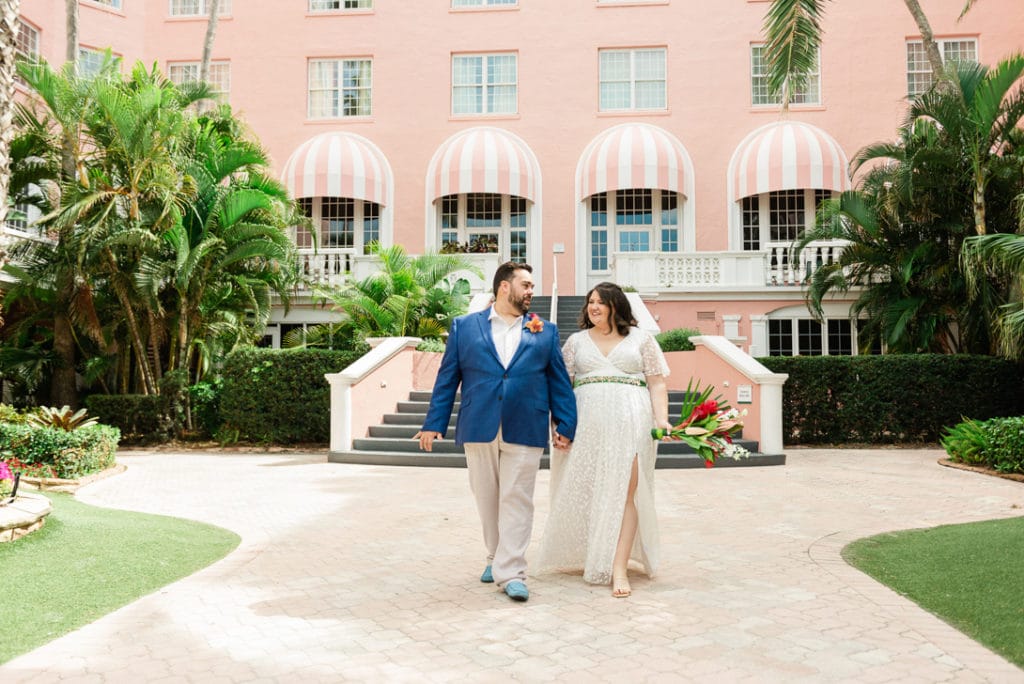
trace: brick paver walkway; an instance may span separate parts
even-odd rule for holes
[[[1024,515],[1024,484],[937,466],[935,450],[791,450],[786,467],[658,471],[656,487],[663,546],[660,575],[654,580],[635,579],[632,599],[614,600],[606,587],[586,586],[576,574],[532,578],[530,602],[518,605],[477,580],[482,564],[477,520],[464,470],[326,464],[324,455],[123,454],[126,473],[85,487],[77,496],[88,503],[194,518],[232,529],[244,538],[238,550],[212,566],[0,667],[2,682],[447,682],[557,681],[562,682],[1024,682],[1024,673],[923,610],[843,564],[838,553],[852,539],[888,530]],[[547,516],[548,474],[543,470],[538,483],[535,543]]]

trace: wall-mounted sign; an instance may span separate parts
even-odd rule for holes
[[[737,385],[737,404],[752,404],[752,385]]]

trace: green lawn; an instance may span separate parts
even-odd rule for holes
[[[175,518],[92,507],[82,504],[69,495],[51,494],[54,509],[42,529],[16,541],[0,545],[0,655],[0,664],[84,625],[159,588],[188,575],[225,556],[239,544],[240,538],[230,531],[210,525]]]
[[[843,556],[849,563],[908,598],[1017,665],[1024,667],[1024,523],[1024,517],[885,534],[854,541],[843,550]]]

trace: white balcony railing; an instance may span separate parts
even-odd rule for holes
[[[318,250],[306,249],[298,249],[300,272],[305,278],[307,284],[302,288],[339,286],[350,280],[361,280],[380,270],[380,260],[377,256],[360,254],[353,248],[327,248]],[[478,292],[490,289],[492,277],[501,261],[498,254],[485,254],[462,254],[465,258],[479,268],[484,274],[483,279],[470,272],[463,272],[456,274],[467,279],[473,292]]]
[[[677,289],[757,289],[776,286],[801,286],[820,265],[831,262],[838,258],[846,243],[839,241],[816,242],[802,250],[798,260],[790,243],[770,244],[765,250],[736,252],[661,253],[622,252],[614,253],[612,261],[612,279],[619,283],[632,286],[641,291],[657,291]]]

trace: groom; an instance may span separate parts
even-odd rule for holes
[[[417,435],[422,450],[431,451],[434,439],[445,437],[458,386],[463,387],[455,434],[455,443],[464,445],[471,487],[481,519],[488,563],[480,579],[484,582],[496,582],[512,600],[527,601],[525,554],[530,541],[533,516],[533,492],[541,455],[548,442],[550,423],[555,423],[554,447],[566,450],[574,436],[577,420],[575,399],[559,346],[557,326],[534,315],[527,316],[534,291],[531,266],[508,261],[497,268],[493,281],[494,305],[486,310],[461,317],[453,322],[424,423]]]

